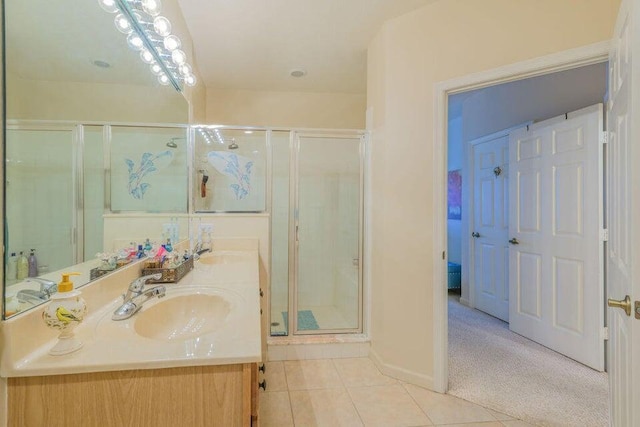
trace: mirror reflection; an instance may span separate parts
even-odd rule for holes
[[[69,0],[63,3],[41,0],[5,1],[6,148],[5,153],[6,180],[5,243],[5,317],[45,301],[54,290],[62,271],[77,271],[81,273],[74,281],[77,287],[124,264],[121,251],[148,238],[159,243],[167,237],[167,224],[177,224],[183,237],[187,235],[188,222],[180,216],[187,213],[187,127],[171,124],[188,122],[188,106],[183,96],[170,86],[161,86],[137,53],[129,49],[114,26],[113,15],[106,14],[95,1]],[[149,212],[156,214],[145,229],[133,216]],[[113,256],[122,261],[113,263]]]

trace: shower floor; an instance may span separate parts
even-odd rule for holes
[[[357,322],[355,314],[351,320],[345,318],[336,306],[303,306],[298,308],[301,312],[306,310],[311,311],[318,325],[318,330],[347,329],[352,329],[357,327]],[[287,307],[275,307],[271,313],[271,336],[287,335],[287,329],[283,314],[283,312],[287,312]],[[280,323],[274,326],[274,322]]]

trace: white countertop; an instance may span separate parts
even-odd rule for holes
[[[192,271],[177,284],[166,284],[166,297],[146,302],[140,311],[129,319],[121,321],[111,321],[111,314],[121,304],[122,298],[111,296],[106,302],[89,314],[75,330],[75,335],[85,344],[78,351],[64,356],[52,356],[47,353],[58,338],[49,339],[36,346],[28,353],[12,359],[11,354],[4,354],[0,374],[5,377],[51,375],[122,370],[229,364],[257,362],[261,361],[261,336],[258,253],[257,249],[250,250],[214,251],[211,256],[231,255],[233,261],[226,263],[206,264],[202,261],[197,261]],[[223,322],[212,331],[193,338],[185,339],[161,340],[143,337],[135,331],[135,323],[145,311],[172,298],[192,294],[220,296],[229,304],[230,310]],[[15,325],[4,333],[5,342],[11,341],[11,334],[28,333],[24,328],[17,327],[18,318]],[[122,292],[126,291],[127,281],[122,286]],[[35,327],[33,319],[29,322],[31,328]],[[86,296],[90,310],[92,304]],[[22,338],[13,342],[24,342]],[[46,328],[43,321],[41,327]],[[41,312],[43,308],[35,310]]]

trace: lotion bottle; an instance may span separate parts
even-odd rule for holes
[[[16,279],[21,280],[27,277],[28,273],[28,262],[27,258],[22,251],[21,251],[17,261],[17,274]]]
[[[35,255],[35,249],[31,249],[31,251],[28,260],[28,277],[38,277],[37,259]]]

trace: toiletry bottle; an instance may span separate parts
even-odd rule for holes
[[[17,279],[21,280],[27,277],[28,273],[28,262],[27,258],[22,251],[21,251],[17,261],[17,276],[16,274]]]
[[[171,239],[167,239],[167,243],[165,244],[165,248],[167,251],[168,252],[172,252],[173,250],[172,244],[171,243]]]
[[[7,279],[10,280],[15,280],[17,277],[17,261],[18,259],[15,252],[12,252],[9,258],[7,269]]]
[[[35,255],[35,249],[31,249],[31,251],[28,260],[28,277],[37,277],[38,275],[37,263],[37,259]]]
[[[144,251],[143,249],[143,245],[138,245],[138,248],[136,257],[139,259],[144,258],[146,256]]]
[[[148,237],[145,241],[144,247],[144,251],[148,253],[150,253],[152,250],[153,249],[150,241]]]
[[[183,261],[187,261],[189,258],[189,254],[187,250],[185,248],[183,256]]]
[[[80,275],[80,273],[62,273],[62,281],[58,283],[57,292],[51,296],[49,305],[45,309],[42,315],[44,321],[49,327],[60,331],[59,342],[48,352],[53,355],[60,355],[69,353],[79,349],[83,344],[73,336],[73,329],[80,323],[81,323],[87,312],[87,307],[84,299],[80,296],[81,292],[74,289],[74,284],[68,279],[72,275]]]

